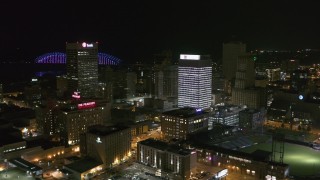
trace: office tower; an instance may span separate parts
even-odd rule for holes
[[[244,89],[246,88],[253,87],[255,83],[255,73],[253,56],[251,55],[246,55],[242,56],[239,56],[236,64],[237,68],[236,72],[235,87],[235,88]]]
[[[178,95],[178,67],[177,65],[174,65],[167,67],[163,70],[164,74],[164,79],[163,85],[164,83],[163,89],[163,93],[165,97],[177,97]]]
[[[111,91],[110,93],[113,99],[120,99],[131,98],[135,97],[137,80],[137,74],[134,72],[129,72],[125,69],[115,69],[107,68],[105,72],[105,79],[106,83]]]
[[[178,107],[183,107],[208,108],[211,106],[212,80],[212,62],[209,56],[191,55],[181,54],[180,57],[178,71]]]
[[[155,72],[155,97],[161,99],[165,99],[169,97],[176,97],[177,99],[178,93],[178,66],[174,65],[170,66],[168,66],[163,68],[162,70]]]
[[[79,91],[83,97],[95,97],[95,90],[98,83],[98,43],[88,43],[82,42],[84,43],[66,43],[66,52],[67,58],[66,62],[67,66],[68,90],[72,92],[75,91]]]
[[[227,80],[231,80],[235,78],[236,74],[236,68],[238,56],[242,55],[246,53],[246,44],[239,42],[230,42],[228,43],[223,43],[223,47],[222,64],[223,74]]]
[[[88,128],[88,132],[82,135],[81,139],[80,148],[81,154],[94,158],[96,161],[101,162],[107,167],[111,167],[119,164],[128,159],[129,156],[131,156],[130,149],[131,151],[131,130],[129,127],[119,126],[111,126],[97,125],[93,125]]]
[[[163,113],[161,117],[161,130],[167,140],[174,139],[186,139],[188,134],[194,132],[208,128],[208,119],[209,113],[206,112],[199,109],[192,108],[186,107],[188,108],[183,108],[175,110],[168,111]]]
[[[232,91],[232,102],[233,104],[242,106],[244,105],[248,107],[249,108],[253,108],[258,109],[266,106],[266,93],[264,88],[259,88],[255,87],[255,81],[254,60],[254,56],[252,55],[244,55],[238,57],[237,66],[237,70],[236,74],[235,85]]]
[[[164,98],[163,91],[164,79],[164,75],[163,71],[157,71],[159,72],[155,72],[155,97],[159,99],[163,99]]]

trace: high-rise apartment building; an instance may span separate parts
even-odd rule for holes
[[[211,106],[212,88],[212,62],[209,56],[191,55],[181,54],[180,57],[178,71],[178,107],[185,107],[204,108],[208,108]]]
[[[66,52],[67,58],[66,62],[67,66],[68,90],[71,92],[75,91],[79,91],[83,97],[94,97],[97,84],[98,84],[98,43],[88,43],[82,42],[84,43],[66,43]]]
[[[225,43],[224,42],[223,47],[222,64],[223,74],[227,80],[231,80],[235,78],[236,76],[236,69],[238,56],[242,55],[246,53],[246,44],[239,42],[227,42],[229,43]]]

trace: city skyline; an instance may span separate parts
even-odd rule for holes
[[[0,13],[3,25],[0,31],[1,39],[2,58],[13,56],[28,60],[33,59],[42,54],[54,51],[64,51],[65,42],[94,42],[98,41],[100,49],[128,62],[147,61],[155,54],[167,49],[180,53],[212,54],[214,59],[221,56],[222,42],[235,38],[247,44],[249,50],[257,48],[280,49],[319,48],[320,39],[316,36],[320,28],[316,22],[319,16],[317,2],[311,1],[300,3],[288,1],[270,1],[262,2],[248,1],[200,2],[186,3],[172,2],[148,3],[143,1],[135,2],[108,2],[108,4],[92,3],[83,4],[79,3],[67,3],[60,1],[52,3],[37,2],[20,2],[18,7],[15,1],[3,3],[4,10]]]

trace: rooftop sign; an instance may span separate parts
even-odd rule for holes
[[[89,44],[85,42],[83,42],[82,45],[82,47],[86,48],[87,47],[93,47],[93,46],[92,42],[91,44]]]
[[[96,106],[96,103],[94,102],[88,102],[84,103],[78,104],[78,109],[85,109],[92,108]]]
[[[200,55],[194,55],[184,54],[180,54],[180,59],[183,60],[200,60]]]

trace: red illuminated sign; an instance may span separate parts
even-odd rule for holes
[[[96,103],[94,102],[88,102],[84,103],[78,104],[78,109],[85,109],[92,108],[96,106]]]

